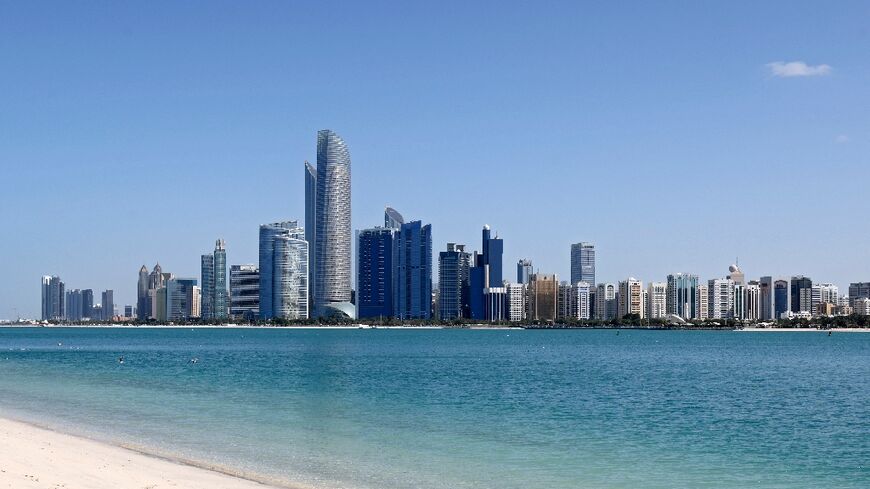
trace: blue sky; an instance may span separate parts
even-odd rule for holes
[[[631,275],[650,282],[677,271],[699,273],[704,279],[724,276],[737,255],[747,276],[804,274],[845,287],[851,281],[870,280],[867,165],[870,146],[870,5],[866,2],[300,2],[5,2],[0,5],[0,165],[2,169],[0,318],[38,315],[40,275],[59,274],[70,288],[114,289],[117,304],[134,303],[137,268],[157,262],[176,275],[199,277],[199,254],[212,250],[216,237],[227,239],[229,263],[256,263],[258,224],[303,216],[303,160],[314,160],[316,130],[331,127],[348,142],[353,162],[353,228],[380,225],[385,204],[432,225],[436,253],[450,240],[478,248],[481,225],[488,224],[505,240],[505,267],[511,277],[518,258],[531,258],[538,270],[568,278],[570,242],[593,241],[598,249],[598,280],[613,282]]]

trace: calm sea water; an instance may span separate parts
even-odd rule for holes
[[[0,413],[16,418],[269,477],[327,487],[382,488],[728,488],[870,488],[870,334],[622,331],[602,330],[565,331],[182,329],[15,329],[0,329]]]

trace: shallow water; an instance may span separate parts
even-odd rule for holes
[[[527,331],[517,330],[412,330],[160,329],[0,328],[0,411],[9,416],[264,476],[328,487],[385,488],[710,488],[870,487],[870,333],[772,333],[610,330]]]

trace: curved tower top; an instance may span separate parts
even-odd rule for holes
[[[402,215],[392,207],[386,207],[384,212],[385,222],[384,227],[391,229],[399,229],[404,222],[404,219]]]
[[[317,136],[317,174],[316,179],[314,255],[314,297],[315,313],[319,315],[324,306],[338,302],[351,302],[351,160],[346,144],[340,136],[331,130],[319,130]]]

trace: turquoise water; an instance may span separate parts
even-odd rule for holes
[[[579,330],[557,331],[490,330],[80,329],[0,329],[0,413],[12,417],[282,481],[298,481],[318,487],[387,488],[725,488],[870,488],[870,333],[777,333]]]

